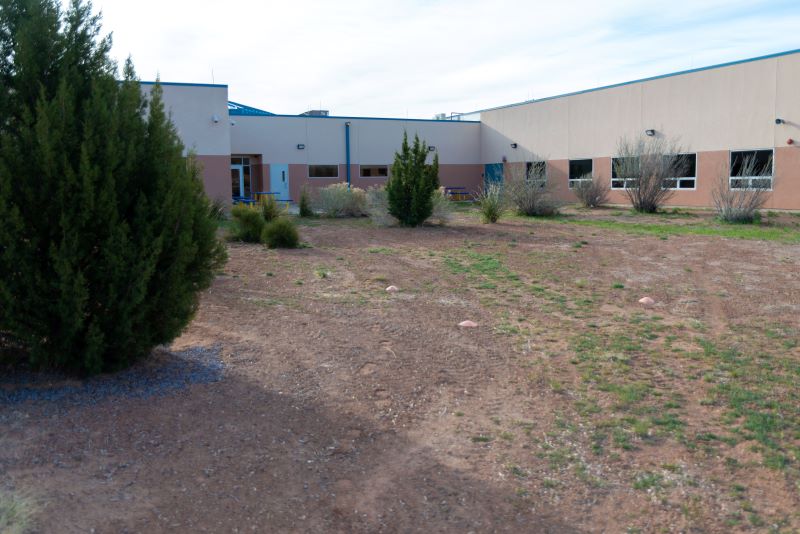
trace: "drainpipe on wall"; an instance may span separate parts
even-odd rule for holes
[[[346,165],[346,169],[347,185],[349,190],[351,184],[350,145],[350,130],[351,122],[345,122],[345,131]]]

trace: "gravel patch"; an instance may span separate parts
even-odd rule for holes
[[[86,379],[78,379],[60,373],[46,372],[37,373],[26,370],[13,370],[0,379],[0,406],[21,404],[26,402],[80,405],[90,405],[109,398],[133,398],[140,399],[171,394],[195,384],[206,384],[220,381],[223,377],[224,365],[220,357],[220,346],[208,347],[195,347],[179,352],[157,351],[149,358],[124,371],[114,374],[100,375]]]

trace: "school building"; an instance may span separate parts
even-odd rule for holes
[[[586,173],[609,185],[611,203],[626,204],[625,181],[614,176],[613,161],[620,138],[658,137],[678,140],[689,163],[685,172],[664,184],[676,190],[668,205],[712,207],[712,190],[721,175],[735,187],[755,179],[772,186],[765,209],[800,209],[800,49],[786,52],[492,108],[438,120],[332,116],[322,109],[299,115],[282,115],[229,101],[227,85],[162,82],[165,104],[185,145],[196,153],[203,166],[205,188],[211,198],[247,199],[259,192],[273,192],[281,199],[298,199],[301,189],[345,182],[362,188],[385,183],[404,132],[421,137],[439,157],[441,185],[479,191],[487,181],[501,181],[511,165],[545,161],[547,177],[563,201],[576,201],[571,189]],[[736,176],[745,157],[770,164],[759,166],[758,176]],[[152,84],[143,82],[143,90],[150,91]]]

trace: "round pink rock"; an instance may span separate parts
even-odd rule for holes
[[[478,324],[474,322],[469,320],[466,320],[461,322],[457,325],[460,327],[470,328],[474,328],[478,326]]]
[[[646,296],[637,301],[641,304],[646,307],[650,307],[654,305],[655,301],[651,298]]]

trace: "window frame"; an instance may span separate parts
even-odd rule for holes
[[[695,191],[697,188],[697,168],[698,156],[696,152],[682,152],[674,154],[668,154],[668,156],[681,156],[694,155],[694,176],[678,177],[672,177],[665,179],[669,181],[674,180],[678,187],[674,187],[664,188],[665,189],[677,191]],[[694,186],[690,188],[683,188],[679,187],[682,180],[691,180],[694,182]]]
[[[359,177],[363,178],[380,179],[388,179],[390,172],[390,165],[386,164],[368,164],[366,165],[359,165]],[[371,175],[363,175],[363,168],[386,168],[386,175],[379,175],[375,176]]]
[[[307,169],[308,179],[324,179],[322,180],[338,179],[340,174],[339,164],[308,164]],[[311,171],[312,167],[336,167],[336,176],[312,176]]]
[[[729,157],[728,161],[729,165],[729,189],[733,191],[746,191],[753,188],[749,187],[744,188],[740,187],[733,187],[733,180],[748,180],[748,185],[751,185],[753,180],[761,180],[768,179],[770,183],[769,188],[765,191],[773,191],[775,172],[775,147],[767,149],[767,148],[729,150]],[[771,170],[769,176],[731,176],[733,169],[733,153],[755,152],[754,153],[761,151],[767,151],[771,152],[770,160],[771,162]]]
[[[575,184],[579,182],[584,182],[588,181],[591,182],[594,178],[594,158],[569,158],[568,161],[568,170],[567,174],[568,182],[568,188],[571,190],[575,188]],[[591,161],[591,169],[589,173],[589,178],[571,178],[571,165],[573,161]]]

